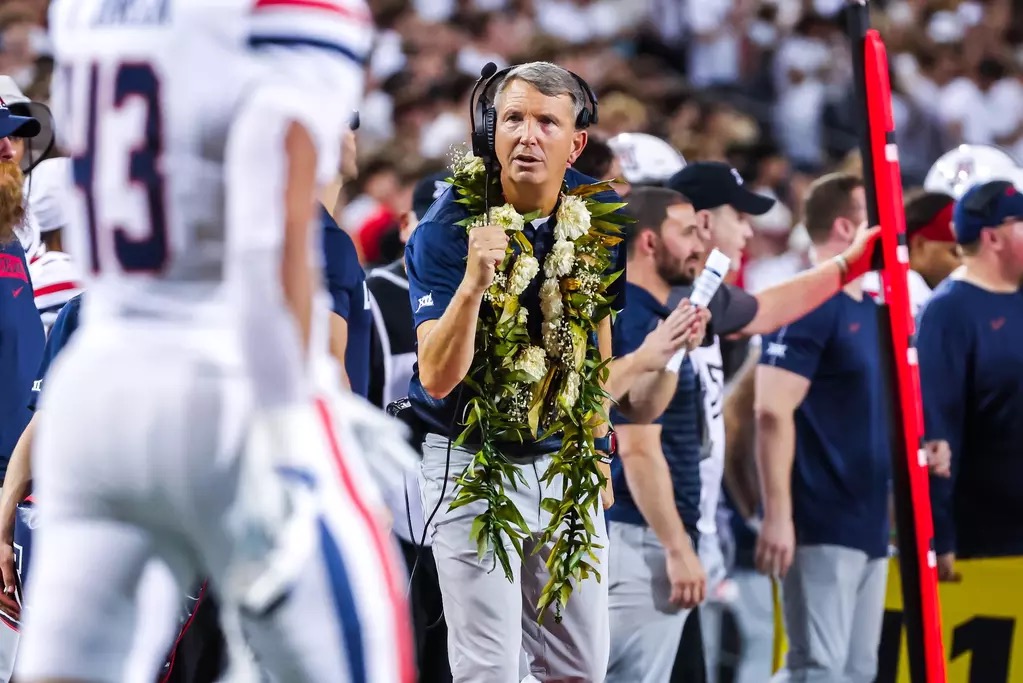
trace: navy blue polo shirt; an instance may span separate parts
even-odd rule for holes
[[[965,281],[945,279],[921,311],[917,340],[926,440],[948,440],[952,455],[951,479],[931,478],[931,494],[937,553],[955,552],[962,557],[990,557],[1023,555],[1023,391],[1023,294],[989,292]]]
[[[41,359],[45,342],[45,335],[39,312],[36,308],[24,250],[16,238],[0,246],[0,388],[0,480],[4,474],[12,451],[31,417],[29,398]]]
[[[347,322],[348,338],[345,356],[345,369],[348,375],[352,392],[366,398],[368,393],[370,341],[372,318],[364,271],[359,261],[354,242],[347,232],[340,228],[326,209],[321,205],[320,210],[324,258],[324,274],[326,286],[332,299],[332,310]]]
[[[48,336],[46,340],[45,347],[32,389],[29,401],[29,408],[35,411],[43,386],[45,377],[54,360],[67,344],[71,337],[78,328],[82,293],[72,298],[60,309]]]
[[[761,364],[784,369],[811,380],[808,393],[795,412],[796,447],[791,480],[793,513],[797,545],[837,545],[863,551],[872,559],[886,557],[888,537],[888,499],[890,472],[888,421],[883,409],[882,382],[877,320],[877,306],[869,296],[858,301],[841,291],[805,317],[763,338]]]
[[[669,469],[677,508],[688,532],[695,536],[700,513],[699,508],[701,488],[699,466],[701,455],[702,417],[702,397],[696,372],[688,357],[680,368],[676,391],[663,414],[655,422],[662,427],[661,446]],[[646,290],[631,283],[626,283],[626,297],[628,304],[618,317],[613,332],[613,355],[617,358],[636,351],[656,325],[670,314],[671,310]],[[624,470],[620,458],[615,458],[611,465],[615,504],[606,512],[609,520],[641,525],[646,523],[628,488]],[[616,425],[630,422],[627,418],[616,410],[612,410],[611,421]]]
[[[416,329],[424,322],[439,319],[450,303],[465,274],[467,251],[467,230],[455,224],[469,216],[466,210],[458,201],[457,191],[450,186],[436,200],[417,226],[406,246],[405,259],[409,284],[409,293]],[[439,400],[431,398],[421,385],[417,362],[409,391],[411,404],[430,432],[454,438],[461,432],[461,414],[473,392],[460,384],[447,398]],[[539,290],[543,277],[538,275],[520,297],[520,304],[529,311],[527,326],[534,344],[542,344],[541,326],[543,318],[539,303]],[[527,223],[523,232],[534,248],[534,254],[541,264],[553,245],[554,216],[538,227]],[[569,188],[597,181],[569,168],[564,179]],[[623,276],[612,285],[610,294],[615,295],[614,308],[619,311],[623,303]],[[560,448],[558,439],[549,439],[541,445],[530,445],[530,449],[546,453]],[[624,269],[624,250],[615,248],[615,263],[608,272],[614,272]],[[616,202],[621,201],[613,191],[596,196],[599,201]]]

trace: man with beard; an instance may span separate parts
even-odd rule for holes
[[[669,679],[687,613],[704,599],[705,577],[695,550],[700,492],[700,396],[696,370],[687,358],[677,370],[674,391],[666,409],[649,424],[631,422],[629,394],[621,400],[611,419],[618,429],[620,458],[612,462],[612,481],[616,503],[608,512],[610,556],[609,564],[611,649],[607,678],[608,683],[658,683]],[[627,230],[627,306],[616,322],[613,338],[614,357],[622,357],[637,350],[648,333],[673,313],[667,305],[673,286],[691,284],[703,258],[703,247],[692,203],[680,193],[664,188],[644,187],[633,190],[628,209],[637,222]],[[708,314],[705,310],[694,311],[687,300],[679,305],[699,318],[687,341],[691,349],[701,341]]]
[[[726,591],[719,592],[726,570],[718,533],[717,517],[724,467],[725,431],[722,407],[726,384],[746,357],[746,336],[771,332],[813,310],[839,289],[839,282],[834,276],[834,265],[828,262],[752,296],[732,284],[724,284],[708,304],[712,321],[704,346],[694,352],[692,359],[699,373],[706,427],[700,471],[702,490],[700,496],[700,557],[708,577],[708,594],[713,601],[699,608],[700,619],[687,623],[676,671],[686,681],[702,678],[703,665],[691,656],[691,641],[702,640],[706,630],[706,658],[712,669],[718,660],[721,608]],[[698,162],[689,165],[668,181],[669,186],[691,198],[697,213],[696,219],[707,245],[723,252],[736,268],[740,262],[747,240],[753,235],[747,216],[765,214],[773,208],[775,200],[749,191],[738,171],[724,163]],[[861,274],[868,268],[870,254],[869,241],[877,238],[877,230],[863,235],[843,255],[853,270]],[[688,296],[689,290],[682,288],[673,293],[673,301]]]
[[[14,116],[0,99],[0,383],[3,387],[0,397],[0,480],[5,472],[12,450],[32,415],[28,407],[31,388],[41,359],[45,340],[40,316],[35,307],[25,254],[16,232],[25,222],[22,173],[15,160],[15,138],[28,138],[39,134],[41,124],[33,118]]]
[[[22,174],[16,160],[15,147],[22,144],[20,139],[38,135],[40,123],[33,118],[14,116],[0,99],[0,386],[4,387],[0,395],[0,481],[5,477],[8,463],[19,438],[31,418],[29,403],[33,381],[42,356],[45,340],[42,322],[35,306],[26,255],[16,232],[26,223]],[[6,635],[0,642],[0,681],[8,681],[13,670],[14,656],[17,647],[17,634],[4,629]]]

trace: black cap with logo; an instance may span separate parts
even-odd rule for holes
[[[669,179],[667,186],[683,194],[690,200],[697,211],[729,205],[741,213],[752,215],[764,215],[776,204],[774,199],[751,192],[745,188],[742,178],[736,169],[727,164],[719,162],[695,162],[688,165]]]

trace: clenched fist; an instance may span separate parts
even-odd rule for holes
[[[468,251],[466,271],[463,281],[472,291],[482,294],[493,282],[497,268],[504,259],[509,240],[503,228],[491,225],[472,228],[468,234]]]

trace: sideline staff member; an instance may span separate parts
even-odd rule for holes
[[[472,365],[479,309],[509,240],[500,226],[476,227],[468,234],[457,223],[467,216],[452,187],[439,197],[411,236],[405,253],[418,340],[418,362],[408,398],[430,432],[424,443],[421,476],[424,508],[432,519],[433,544],[449,631],[449,656],[454,681],[519,681],[520,650],[525,649],[530,667],[549,679],[603,681],[608,654],[607,582],[598,582],[595,576],[577,583],[558,624],[537,625],[524,606],[536,605],[543,584],[545,547],[514,565],[518,580],[513,584],[485,558],[480,562],[469,529],[483,507],[477,504],[449,510],[459,486],[444,485],[447,475],[460,473],[475,457],[474,451],[449,445],[462,430],[457,422],[472,391],[458,388]],[[522,235],[533,244],[534,255],[541,263],[553,245],[554,211],[564,183],[574,187],[591,181],[569,167],[587,143],[583,112],[589,100],[580,83],[567,71],[551,63],[537,62],[516,66],[496,84],[493,104],[496,110],[495,156],[501,164],[500,183],[503,194],[522,215],[537,210],[550,218],[525,224]],[[546,442],[508,445],[506,452],[526,450],[517,460],[523,480],[507,493],[536,533],[543,529],[551,513],[539,510],[542,497],[561,495],[539,481],[560,444]],[[540,342],[542,314],[536,281],[521,296],[531,338]],[[603,512],[594,508],[592,520],[597,541],[606,547],[596,551],[603,574],[607,554]],[[605,356],[611,356],[611,329],[609,316],[600,323],[599,344]]]
[[[28,408],[31,388],[42,357],[45,340],[42,322],[35,305],[25,252],[16,233],[26,220],[24,203],[22,174],[15,159],[15,138],[30,138],[38,134],[42,126],[33,118],[13,116],[0,99],[0,388],[0,482],[4,476],[12,451],[31,417],[31,412]]]
[[[972,187],[954,206],[954,229],[962,254],[963,267],[940,285],[920,315],[917,344],[928,451],[951,456],[951,479],[932,479],[931,492],[939,575],[943,579],[953,579],[956,557],[1023,556],[1023,419],[1023,262],[1023,196],[1010,182],[996,181]]]
[[[833,278],[846,286],[811,313],[763,339],[763,351],[756,377],[756,446],[765,514],[755,554],[759,571],[783,577],[783,612],[790,648],[776,683],[789,681],[871,683],[875,678],[887,575],[889,459],[887,446],[888,420],[882,409],[876,303],[863,293],[860,281],[869,264],[869,258],[849,259],[840,255],[853,243],[866,220],[866,203],[862,180],[847,174],[831,174],[818,179],[810,188],[805,207],[805,224],[820,262],[829,263]]]

